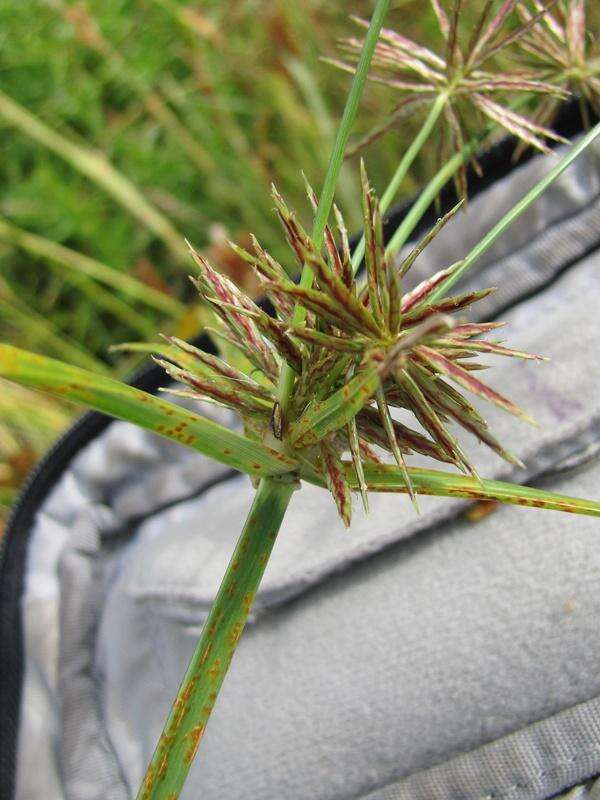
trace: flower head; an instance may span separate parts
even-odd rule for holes
[[[458,322],[454,316],[493,290],[471,291],[430,302],[434,292],[459,268],[460,262],[437,273],[407,293],[402,290],[403,279],[419,254],[452,217],[458,206],[441,219],[398,267],[385,255],[379,204],[362,169],[362,194],[366,240],[366,279],[361,283],[352,273],[346,227],[336,208],[337,238],[327,226],[323,253],[316,246],[275,189],[272,196],[289,245],[298,264],[310,266],[316,279],[310,288],[295,284],[281,265],[254,240],[251,252],[232,246],[256,274],[272,304],[274,316],[267,313],[194,251],[199,273],[193,280],[203,298],[211,304],[222,323],[222,334],[242,358],[245,369],[171,337],[167,360],[159,360],[173,378],[186,385],[184,396],[213,401],[238,411],[249,437],[269,440],[296,458],[328,485],[346,525],[351,521],[351,495],[342,460],[343,453],[350,453],[365,506],[368,498],[362,463],[381,460],[383,450],[391,454],[403,470],[407,488],[416,502],[405,460],[416,453],[456,466],[461,471],[475,475],[475,469],[451,431],[452,423],[464,428],[510,462],[519,463],[494,437],[487,424],[460,389],[489,401],[518,417],[528,418],[520,408],[478,378],[480,353],[529,359],[540,357],[507,348],[497,341],[482,338],[501,324]],[[295,372],[293,395],[284,413],[278,401],[277,385],[284,362]],[[424,433],[395,419],[391,410],[397,408],[410,410]],[[293,325],[293,308],[297,302],[309,311],[303,326]],[[309,188],[311,203],[317,203]]]
[[[401,118],[421,107],[431,104],[441,96],[444,100],[443,113],[452,150],[460,152],[469,134],[467,122],[468,109],[500,126],[525,143],[543,152],[549,151],[544,139],[563,140],[545,126],[517,112],[511,105],[523,93],[535,93],[558,101],[566,96],[565,88],[543,79],[536,70],[500,71],[495,65],[490,67],[491,59],[534,27],[544,13],[543,8],[507,33],[503,30],[517,4],[517,0],[504,0],[495,14],[490,19],[493,2],[485,3],[468,41],[464,45],[458,32],[462,1],[455,0],[448,15],[439,0],[431,0],[444,44],[444,52],[438,53],[392,30],[382,29],[373,60],[374,72],[370,78],[396,89],[402,96],[388,120],[369,134],[360,146],[372,141],[391,127]],[[362,39],[347,38],[340,41],[340,47],[347,60],[329,60],[335,65],[352,73],[362,47]],[[458,173],[457,188],[462,198],[466,193],[464,168]],[[365,27],[369,24],[360,18],[352,17],[359,26]]]
[[[539,15],[541,0],[533,0],[532,6],[522,3],[517,3],[517,9],[523,24],[527,26],[526,34],[520,39],[519,46],[526,55],[528,65],[538,70],[545,80],[578,95],[584,124],[590,126],[585,100],[600,116],[600,53],[593,38],[586,31],[585,0],[571,0],[558,4],[540,17],[534,25],[530,23]],[[541,102],[535,116],[536,124],[551,126],[560,104],[559,98],[547,95]]]

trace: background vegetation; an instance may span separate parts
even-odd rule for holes
[[[268,189],[273,180],[292,206],[307,210],[300,170],[317,186],[324,171],[336,124],[351,77],[320,61],[321,56],[335,56],[335,37],[354,31],[347,17],[349,6],[341,0],[237,0],[90,0],[86,3],[66,0],[0,0],[0,281],[0,339],[79,364],[124,374],[133,366],[131,358],[109,353],[110,345],[124,340],[151,338],[158,329],[192,337],[202,322],[187,276],[191,266],[183,242],[184,236],[242,283],[248,274],[224,246],[227,237],[244,244],[252,230],[275,255],[283,251]],[[0,502],[3,516],[27,470],[74,413],[59,403],[3,383],[0,387]],[[415,118],[382,139],[368,151],[369,171],[375,187],[382,188],[419,123]],[[417,0],[397,0],[387,24],[434,47],[438,45],[435,22],[428,3]],[[365,96],[357,136],[385,117],[395,100],[393,90],[372,84]],[[339,202],[351,225],[359,228],[358,170],[345,168],[340,185]],[[408,195],[429,172],[432,154],[426,147],[403,190]],[[368,17],[372,3],[356,0],[351,10]],[[466,25],[479,6],[473,1],[462,19]]]

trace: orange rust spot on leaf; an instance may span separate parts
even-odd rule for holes
[[[197,681],[197,677],[193,676],[189,681],[181,692],[180,696],[183,701],[187,703],[195,690]]]
[[[173,731],[177,731],[181,724],[184,718],[188,711],[188,707],[182,698],[178,697],[175,701],[174,706],[175,714],[173,719],[172,724]]]
[[[199,666],[203,667],[211,651],[213,646],[212,643],[209,643],[204,650],[204,651],[199,662]]]
[[[242,631],[243,626],[242,622],[238,620],[234,625],[228,636],[228,641],[229,645],[233,648],[235,647],[240,636]]]
[[[195,756],[204,731],[204,726],[198,725],[193,728],[187,736],[192,741],[184,757],[185,761],[189,764],[192,762]]]
[[[168,757],[166,753],[162,755],[157,771],[157,780],[160,781],[165,777],[168,761]]]
[[[207,670],[207,674],[212,681],[216,681],[219,676],[221,671],[222,665],[221,658],[216,658],[212,666]]]

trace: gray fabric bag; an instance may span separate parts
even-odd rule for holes
[[[502,507],[478,522],[468,521],[464,503],[423,497],[418,518],[404,496],[374,496],[372,514],[344,532],[328,494],[310,486],[295,494],[247,627],[182,798],[216,800],[541,800],[566,791],[571,799],[600,798],[591,778],[600,773],[600,529],[598,519]],[[14,795],[17,800],[125,800],[135,793],[249,507],[252,489],[246,478],[125,423],[112,422],[59,464],[51,487],[36,506],[20,556],[25,568],[20,585],[10,583],[11,553],[5,553],[2,603],[21,620],[22,650],[6,652],[5,671],[21,657],[21,673],[8,672],[14,691],[0,706],[19,726],[14,748]],[[600,498],[600,248],[600,145],[590,149],[496,245],[468,278],[468,286],[500,285],[502,289],[479,305],[478,317],[506,319],[510,343],[552,357],[543,365],[496,360],[489,380],[534,413],[541,427],[528,427],[487,406],[485,413],[497,435],[527,464],[517,472],[471,440],[464,442],[484,475],[529,483],[573,495]],[[459,258],[506,208],[553,165],[553,157],[533,159],[479,194],[418,262],[416,279]],[[230,414],[207,407],[205,412],[233,425]],[[4,740],[3,774],[8,768],[10,743]],[[9,775],[2,797],[13,797]]]

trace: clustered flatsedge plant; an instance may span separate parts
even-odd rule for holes
[[[528,28],[518,45],[525,55],[525,63],[555,85],[578,96],[583,122],[589,127],[588,104],[598,115],[600,112],[600,50],[586,26],[586,12],[584,0],[570,0],[566,2],[553,4],[550,10],[543,14],[540,25],[531,25],[530,21],[540,12],[540,0],[534,0],[533,4],[517,3],[517,10],[522,21]],[[536,111],[535,119],[538,124],[546,126],[551,124],[560,106],[560,99],[551,95],[543,99]]]
[[[125,348],[151,352],[178,386],[164,389],[189,400],[211,401],[235,410],[243,426],[238,433],[193,411],[95,373],[0,344],[0,375],[86,405],[151,430],[249,475],[257,487],[252,507],[141,786],[139,800],[177,799],[197,750],[248,615],[293,492],[308,481],[329,491],[345,524],[350,526],[353,493],[360,494],[366,511],[370,491],[408,493],[417,507],[420,494],[479,499],[600,516],[600,503],[483,478],[455,437],[456,428],[464,429],[513,465],[521,462],[498,441],[473,403],[479,397],[524,420],[529,416],[480,375],[482,355],[539,360],[544,357],[509,348],[496,338],[500,322],[468,322],[463,313],[492,290],[453,292],[453,287],[484,251],[528,208],[600,133],[600,125],[591,130],[457,263],[450,264],[412,289],[407,287],[410,267],[436,235],[459,213],[460,202],[398,259],[394,256],[443,183],[452,177],[474,150],[464,142],[458,104],[468,99],[497,126],[507,128],[528,143],[546,149],[540,137],[557,139],[556,135],[522,119],[490,98],[491,93],[517,88],[534,96],[547,92],[543,79],[482,71],[484,61],[513,41],[534,35],[545,16],[542,8],[504,36],[500,31],[516,4],[507,0],[488,23],[493,3],[487,3],[466,50],[457,45],[458,2],[447,16],[437,0],[433,4],[448,45],[444,59],[388,30],[376,44],[390,0],[378,0],[364,40],[346,45],[357,57],[352,85],[319,198],[307,185],[308,199],[315,213],[312,231],[306,231],[275,188],[271,197],[287,240],[289,259],[282,265],[253,238],[250,250],[231,245],[262,285],[274,313],[269,313],[192,248],[197,270],[192,281],[218,320],[218,340],[225,343],[222,354],[210,354],[172,335],[155,344],[130,345]],[[361,165],[364,237],[352,254],[343,217],[333,204],[335,187],[373,54],[377,66],[418,72],[420,88],[394,77],[401,91],[420,92],[419,101],[433,95],[437,115],[443,113],[458,150],[418,198],[392,244],[384,247],[382,215],[393,193],[389,186],[380,203]],[[437,118],[431,116],[400,162],[392,187],[427,138]],[[414,453],[441,463],[444,469],[415,468],[409,462]],[[409,410],[416,426],[397,421],[394,409]],[[294,260],[302,272],[298,284],[289,278]],[[566,87],[551,84],[551,96],[560,96]],[[356,271],[364,256],[364,271]]]
[[[549,149],[544,140],[565,141],[550,129],[511,108],[518,96],[524,92],[539,94],[558,103],[568,95],[563,86],[543,79],[538,70],[502,70],[489,62],[533,30],[544,15],[544,8],[525,18],[523,23],[506,33],[503,25],[517,5],[516,0],[506,0],[490,20],[493,2],[485,2],[474,28],[463,46],[458,30],[461,2],[455,2],[449,16],[439,2],[432,2],[444,46],[444,53],[438,54],[392,30],[383,29],[373,59],[375,70],[372,79],[392,87],[402,95],[389,120],[369,134],[366,142],[371,142],[407,115],[422,107],[431,106],[430,116],[434,122],[442,114],[449,137],[448,143],[444,134],[439,137],[438,160],[443,161],[448,145],[455,152],[460,152],[470,136],[465,119],[468,108],[478,116],[489,119],[528,145],[548,154]],[[332,60],[333,64],[350,71],[361,48],[361,40],[354,37],[340,40],[340,48],[351,62]],[[462,164],[456,175],[457,191],[462,198],[466,196],[466,166]],[[369,24],[354,16],[354,20],[361,28]]]

